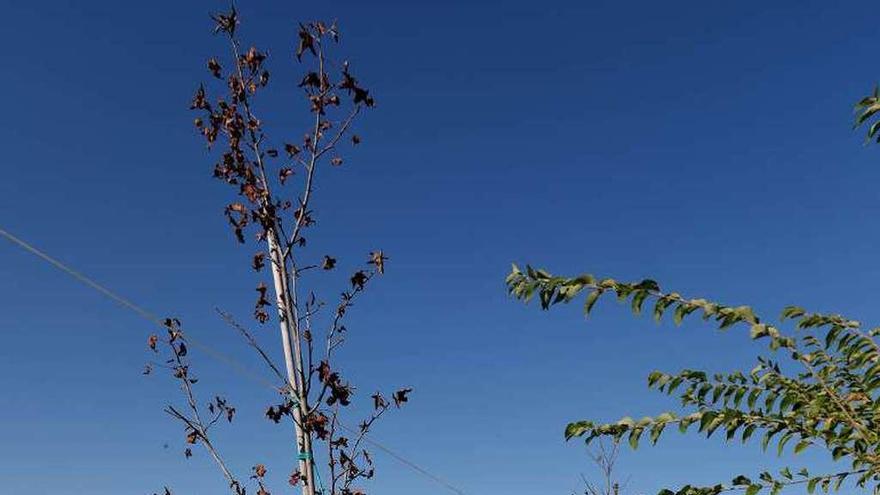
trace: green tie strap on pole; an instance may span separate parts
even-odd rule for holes
[[[314,468],[313,472],[314,472],[318,482],[318,486],[320,487],[319,492],[319,493],[323,495],[325,492],[324,485],[320,475],[320,470]]]
[[[324,494],[325,493],[323,482],[320,475],[320,471],[316,469],[313,469],[313,473],[314,473],[317,479],[317,484],[320,488],[318,493]],[[313,460],[311,454],[307,452],[299,452],[298,457],[299,460],[309,461]]]

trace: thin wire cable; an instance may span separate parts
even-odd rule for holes
[[[364,440],[394,459],[426,477],[443,486],[449,490],[461,495],[466,495],[463,491],[441,478],[425,470],[419,466],[403,457],[397,454],[378,442],[364,435]],[[345,425],[340,422],[340,426],[351,433],[356,434],[360,432]]]
[[[162,318],[125,298],[108,289],[87,276],[73,269],[5,230],[0,228],[1,235],[20,247],[42,259],[58,269],[116,302],[122,306],[134,312],[144,319],[162,328],[166,328]],[[271,382],[264,377],[254,372],[223,353],[218,351],[194,338],[187,333],[186,338],[193,348],[197,348],[216,360],[230,366],[242,375],[278,390]]]
[[[144,319],[161,327],[166,328],[162,318],[112,291],[89,277],[67,265],[0,227],[0,234],[14,244],[39,258],[124,307],[134,312]],[[210,357],[230,367],[243,376],[270,388],[275,391],[282,390],[266,378],[254,372],[227,355],[218,351],[187,334],[186,338],[192,347],[197,348]],[[463,491],[441,478],[391,450],[369,437],[365,436],[367,442],[391,457],[429,479],[458,495],[467,495]],[[351,432],[356,431],[346,426],[339,424],[345,429]]]

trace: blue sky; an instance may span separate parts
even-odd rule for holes
[[[318,8],[286,2],[255,2],[241,6],[244,35],[270,51],[279,91],[267,113],[286,118],[300,111],[284,98],[296,20],[337,17],[344,31],[343,49],[379,102],[358,129],[365,142],[318,190],[319,229],[313,236],[315,256],[332,251],[348,269],[379,246],[391,256],[388,273],[353,311],[346,370],[365,391],[402,384],[415,387],[411,405],[377,427],[375,438],[475,495],[499,493],[569,493],[589,468],[580,444],[561,439],[565,422],[578,419],[612,420],[675,409],[675,402],[646,391],[645,378],[651,370],[750,368],[761,349],[737,331],[721,334],[701,325],[659,326],[605,301],[587,323],[576,306],[546,314],[508,299],[502,282],[512,260],[560,272],[588,271],[624,279],[650,276],[679,292],[752,305],[767,316],[792,303],[880,323],[880,311],[872,299],[880,274],[876,258],[880,150],[862,146],[862,135],[850,130],[852,104],[877,81],[874,2],[522,2],[504,2],[325,2]],[[0,224],[157,313],[178,315],[192,334],[254,367],[259,365],[213,311],[219,306],[243,317],[250,313],[256,276],[247,267],[251,249],[236,246],[221,214],[229,192],[210,178],[211,161],[192,128],[188,103],[208,57],[223,50],[206,17],[224,2],[3,2],[0,41],[6,47],[0,80],[4,101]],[[4,313],[0,356],[0,485],[11,494],[147,494],[167,484],[182,494],[221,493],[224,487],[204,454],[186,462],[180,455],[179,429],[160,410],[176,391],[168,380],[141,377],[149,325],[10,244],[0,245],[0,306]],[[677,482],[714,482],[780,462],[756,447],[671,435],[659,447],[624,453],[621,462],[635,492],[648,493]],[[285,432],[260,417],[273,395],[201,356],[202,393],[223,392],[239,407],[240,423],[219,438],[239,473],[262,461],[279,482],[292,460]],[[372,494],[444,493],[443,489],[380,453]],[[793,464],[825,460],[807,454]]]

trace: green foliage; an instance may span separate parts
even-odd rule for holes
[[[880,86],[875,86],[873,93],[865,97],[857,103],[855,108],[856,114],[856,118],[855,127],[860,127],[866,125],[868,128],[866,139],[869,142],[873,140],[880,144],[880,119],[874,119],[872,123],[872,118],[880,112]]]
[[[794,472],[787,467],[778,473],[763,472],[754,480],[740,474],[726,484],[700,487],[686,485],[676,491],[662,490],[660,495],[706,495],[741,489],[748,495],[775,494],[788,485],[805,485],[808,492],[836,490],[849,478],[856,486],[880,492],[880,348],[876,340],[880,329],[865,330],[859,322],[836,315],[810,313],[800,307],[787,307],[782,313],[781,328],[763,321],[749,306],[729,306],[701,298],[691,299],[674,292],[664,292],[654,280],[625,283],[610,279],[598,279],[589,274],[563,278],[528,266],[523,272],[515,264],[506,280],[510,294],[526,303],[536,296],[545,311],[558,303],[570,303],[582,295],[585,315],[589,315],[603,296],[615,295],[617,300],[630,306],[639,315],[650,301],[653,318],[659,322],[670,315],[676,326],[695,313],[722,330],[737,326],[747,328],[752,339],[766,341],[772,355],[758,358],[752,371],[710,375],[703,371],[686,369],[677,373],[653,372],[648,377],[648,387],[671,396],[675,394],[688,414],[681,416],[668,412],[638,420],[628,417],[612,423],[574,422],[565,427],[565,439],[581,437],[588,443],[598,438],[609,437],[616,441],[626,440],[633,449],[645,438],[654,445],[671,426],[683,433],[693,431],[708,438],[717,432],[728,440],[758,440],[765,451],[773,444],[778,455],[788,450],[797,454],[808,448],[824,448],[834,459],[847,464],[847,469],[839,473],[815,475],[804,469]]]

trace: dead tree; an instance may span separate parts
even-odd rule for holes
[[[375,105],[373,97],[352,73],[349,63],[331,57],[340,37],[336,24],[317,21],[300,24],[296,36],[296,49],[289,57],[305,67],[297,85],[302,95],[306,130],[302,138],[284,140],[271,136],[257,114],[256,97],[269,86],[268,52],[242,44],[239,33],[239,14],[235,9],[214,15],[214,33],[226,39],[227,56],[209,59],[207,69],[224,95],[211,100],[208,85],[199,85],[190,108],[199,113],[194,124],[211,150],[221,149],[212,176],[232,187],[238,197],[225,206],[224,213],[236,240],[243,245],[254,240],[259,249],[247,258],[254,271],[271,275],[271,288],[260,281],[253,316],[261,326],[274,320],[278,326],[284,369],[275,365],[257,333],[249,330],[223,311],[220,315],[241,334],[277,377],[281,400],[267,408],[266,417],[277,424],[289,419],[293,427],[296,463],[288,482],[301,488],[303,495],[350,495],[364,493],[353,485],[374,475],[372,457],[364,448],[364,439],[374,422],[393,405],[399,407],[408,400],[409,388],[400,388],[388,397],[378,392],[372,395],[373,413],[353,429],[340,422],[341,412],[353,399],[354,387],[344,379],[335,361],[336,351],[346,338],[345,316],[375,276],[384,274],[388,257],[380,250],[373,250],[349,278],[336,303],[329,304],[310,289],[310,275],[333,271],[338,262],[333,256],[308,254],[306,236],[316,224],[317,215],[313,208],[316,180],[343,164],[342,149],[357,146],[362,140],[352,131],[358,117]],[[236,410],[220,397],[208,405],[209,415],[202,412],[192,390],[195,381],[186,362],[187,340],[176,319],[166,320],[167,337],[150,336],[149,346],[157,352],[157,343],[166,343],[170,356],[161,366],[169,368],[180,382],[187,402],[187,412],[169,406],[167,412],[183,423],[188,444],[201,444],[215,460],[235,495],[245,495],[244,482],[230,471],[210,437],[210,430],[222,417],[231,422]],[[256,464],[250,477],[260,495],[269,494],[265,481],[266,465]],[[327,474],[321,478],[317,456],[325,457]],[[326,450],[319,455],[314,442],[325,442]],[[193,455],[189,447],[184,455]]]

